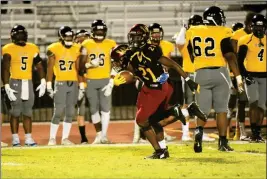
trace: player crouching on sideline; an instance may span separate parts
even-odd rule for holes
[[[50,136],[49,140],[48,145],[56,145],[56,136],[58,129],[62,113],[65,111],[64,119],[63,124],[63,129],[61,143],[63,145],[74,145],[69,139],[68,140],[72,124],[72,120],[75,115],[75,104],[77,103],[78,95],[78,83],[77,85],[78,76],[76,68],[77,68],[77,60],[80,54],[80,46],[74,42],[74,33],[70,27],[66,26],[62,26],[58,31],[59,41],[51,44],[47,49],[48,62],[47,73],[47,90],[51,98],[54,98],[54,112],[52,118],[50,129]],[[54,91],[52,88],[52,84],[53,72],[55,75],[55,80]]]
[[[160,131],[161,139],[162,141],[164,138],[163,127],[180,119],[185,124],[185,119],[178,104],[168,109],[168,102],[173,90],[170,84],[165,81],[162,84],[158,79],[164,72],[162,65],[171,68],[173,68],[186,79],[193,92],[198,89],[198,85],[188,78],[179,65],[170,59],[162,55],[161,48],[147,43],[149,36],[148,28],[143,24],[135,24],[130,30],[128,34],[128,41],[130,47],[121,58],[122,58],[123,67],[134,73],[144,83],[138,96],[137,103],[137,110],[136,119],[137,123],[142,129],[146,137],[153,147],[155,151],[152,156],[146,157],[152,159],[161,159],[168,158],[169,154],[167,148],[162,148],[159,143],[160,143],[158,136],[153,129]],[[160,107],[163,111],[164,120],[158,121],[149,121],[149,119]]]
[[[88,104],[88,101],[86,97],[84,96],[84,92],[87,86],[86,79],[84,76],[80,76],[80,77],[82,80],[83,81],[79,83],[79,92],[77,104],[77,119],[79,130],[81,137],[81,144],[88,144],[88,140],[86,136],[85,121],[84,117],[85,115],[85,111],[86,101]],[[82,44],[84,40],[89,39],[90,34],[89,33],[89,32],[83,29],[79,30],[78,30],[75,35],[75,42],[78,44]],[[96,63],[95,67],[99,66],[99,62],[97,65]],[[94,65],[91,64],[92,67],[94,67]]]
[[[248,96],[249,104],[249,114],[251,126],[252,135],[251,142],[259,142],[257,143],[265,142],[261,136],[261,126],[263,121],[264,115],[266,108],[266,82],[267,78],[266,63],[266,35],[264,34],[267,27],[267,21],[265,17],[260,14],[256,14],[252,19],[252,33],[244,36],[238,40],[238,59],[240,70],[242,75],[245,80],[245,85]],[[246,61],[246,67],[244,67],[244,61]]]
[[[103,20],[94,20],[91,25],[91,39],[86,40],[82,43],[79,70],[81,73],[86,72],[87,83],[86,96],[88,99],[90,105],[90,109],[91,117],[93,123],[96,130],[96,136],[93,144],[107,143],[111,143],[107,137],[107,133],[110,119],[111,99],[112,90],[114,85],[112,79],[110,79],[111,65],[110,53],[112,48],[116,47],[116,41],[106,38],[107,30],[107,26]],[[100,66],[88,69],[89,65],[92,61],[99,62],[99,65]]]
[[[197,15],[193,15],[188,19],[188,24],[181,28],[180,32],[173,37],[175,40],[176,45],[180,52],[183,58],[183,70],[187,73],[190,78],[190,79],[194,80],[194,71],[195,73],[194,65],[192,62],[188,51],[189,39],[188,39],[190,31],[190,27],[201,25],[203,25],[203,20],[201,16]],[[196,106],[195,100],[195,96],[191,91],[187,84],[185,82],[184,87],[184,101],[185,103],[182,110],[186,115],[187,124],[182,126],[183,134],[182,139],[183,141],[187,141],[192,140],[189,134],[189,122],[190,116],[193,116],[192,107]],[[209,141],[207,142],[215,141],[215,139],[208,136],[208,134],[204,133],[203,134],[203,141]]]
[[[27,42],[28,38],[28,34],[26,29],[21,25],[15,25],[11,30],[11,37],[12,43],[5,45],[2,49],[3,63],[2,74],[2,78],[5,88],[6,93],[10,101],[11,107],[10,113],[11,117],[10,120],[10,124],[12,135],[12,145],[15,147],[21,146],[20,141],[18,134],[19,124],[19,119],[22,112],[23,118],[23,125],[25,133],[25,146],[37,146],[31,135],[32,129],[32,108],[34,104],[34,96],[32,80],[32,74],[33,66],[36,67],[41,79],[41,84],[36,88],[37,92],[39,89],[39,97],[43,96],[45,92],[46,87],[46,83],[44,70],[41,63],[42,60],[39,55],[39,51],[38,47],[34,44]]]

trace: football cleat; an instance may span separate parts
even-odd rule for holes
[[[169,153],[167,149],[159,149],[159,150],[154,152],[151,156],[145,157],[145,159],[165,159],[169,157]]]
[[[195,153],[201,153],[202,151],[202,143],[203,133],[203,129],[201,129],[197,128],[195,132],[194,148]]]
[[[181,106],[180,104],[175,104],[177,105],[173,106],[173,112],[175,117],[182,122],[183,125],[186,125],[186,120],[183,114],[182,115]]]
[[[76,145],[74,143],[69,140],[70,139],[64,138],[66,139],[62,139],[61,144],[62,145]]]
[[[223,139],[219,139],[218,146],[218,150],[221,151],[233,151],[235,150],[228,145],[228,140],[226,139],[221,140]]]
[[[206,114],[200,110],[199,106],[194,102],[193,101],[190,105],[189,103],[188,109],[188,113],[189,111],[190,116],[197,116],[197,117],[205,122],[206,122],[208,118]]]
[[[48,146],[52,146],[56,145],[56,139],[52,138],[53,139],[49,139]]]

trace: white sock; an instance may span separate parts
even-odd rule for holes
[[[136,122],[135,120],[134,131],[134,137],[136,138],[140,138],[140,128]]]
[[[241,137],[242,136],[246,136],[247,135],[245,130],[245,126],[244,122],[239,122],[240,132]]]
[[[102,129],[102,137],[106,137],[107,136],[107,132],[110,120],[110,112],[105,112],[101,111],[101,115]]]
[[[50,139],[56,139],[56,135],[58,130],[59,124],[55,124],[51,123],[50,128]]]
[[[165,149],[166,147],[166,142],[164,138],[163,140],[158,142],[160,146],[161,149]]]
[[[102,137],[102,132],[100,131],[96,133],[96,138]]]
[[[12,134],[12,143],[20,143],[20,140],[18,134]]]
[[[72,127],[72,123],[64,122],[63,123],[62,137],[62,141],[64,139],[68,139],[71,127]]]
[[[189,122],[186,122],[186,125],[182,125],[182,127],[183,135],[184,135],[188,136],[189,134]]]
[[[189,116],[189,113],[187,109],[186,108],[182,108],[184,109],[181,109],[182,113],[183,114],[185,118]]]
[[[25,140],[30,139],[32,138],[31,133],[27,133],[29,134],[25,134]]]

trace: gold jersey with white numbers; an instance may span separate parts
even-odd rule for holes
[[[261,39],[262,45],[260,45],[260,40],[252,34],[250,34],[243,36],[238,42],[238,48],[240,48],[242,46],[247,46],[247,52],[245,60],[246,65],[245,66],[246,70],[249,72],[266,72],[266,35],[263,36],[265,37]]]
[[[2,55],[8,54],[11,56],[10,67],[10,78],[15,79],[32,79],[32,67],[34,59],[39,53],[39,48],[34,44],[30,43],[26,43],[26,45],[24,46],[19,46],[13,43],[9,43],[2,48]]]
[[[114,40],[108,39],[104,39],[102,42],[98,43],[94,41],[96,40],[90,39],[86,40],[82,43],[82,45],[85,49],[86,48],[88,56],[88,62],[89,62],[94,59],[99,58],[101,59],[100,62],[99,66],[95,68],[91,68],[87,70],[86,77],[86,78],[91,79],[99,79],[110,78],[111,64],[111,60],[110,53],[112,49],[116,46],[116,42]]]
[[[77,71],[75,63],[80,54],[80,45],[75,43],[69,48],[64,47],[61,42],[57,42],[48,46],[47,50],[51,51],[55,56],[55,63],[53,69],[54,73],[56,77],[56,81],[77,81]]]
[[[222,26],[211,26],[202,25],[198,26],[194,26],[190,28],[190,35],[189,39],[192,46],[194,58],[194,66],[195,70],[202,69],[200,68],[215,67],[226,67],[226,61],[224,58],[221,46],[221,43],[223,39],[230,38],[232,35],[232,30],[229,28]]]
[[[162,50],[163,56],[169,57],[169,59],[172,51],[173,53],[175,48],[174,46],[171,42],[163,40],[160,41],[160,46]]]

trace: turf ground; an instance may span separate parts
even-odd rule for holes
[[[192,151],[192,143],[169,144],[169,149],[171,157],[165,160],[146,160],[142,158],[152,153],[151,147],[147,144],[139,145],[124,144],[102,145],[88,145],[84,146],[78,145],[74,147],[60,147],[62,146],[50,147],[44,146],[33,148],[2,148],[2,178],[19,178],[17,179],[30,178],[38,179],[41,178],[266,178],[266,144],[254,144],[248,143],[244,144],[238,143],[231,145],[236,151],[227,153],[217,151],[217,142],[213,143],[205,143],[203,153],[197,154]]]

